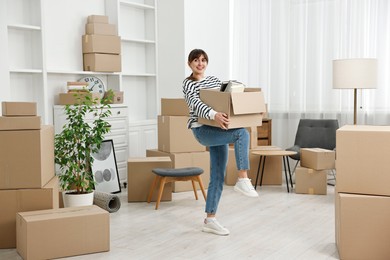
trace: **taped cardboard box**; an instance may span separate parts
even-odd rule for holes
[[[110,217],[108,212],[95,205],[90,206],[85,206],[25,212],[18,213],[16,219],[17,243],[17,251],[25,260],[32,259],[50,259],[80,255],[108,251],[110,250]]]
[[[16,248],[16,213],[21,212],[48,209],[54,209],[59,207],[59,197],[58,178],[54,177],[45,185],[40,189],[22,189],[0,190],[0,203],[2,206],[0,217],[0,248]]]
[[[390,196],[390,165],[387,160],[390,158],[390,126],[349,125],[339,128],[336,132],[336,140],[337,158],[336,162],[337,182],[336,188],[338,192],[378,195],[386,196]]]
[[[55,174],[54,155],[54,128],[50,125],[42,125],[40,130],[20,130],[0,131],[0,189],[13,189],[36,188],[41,188],[53,178]]]
[[[121,55],[110,54],[96,53],[89,53],[83,55],[84,59],[83,58],[84,70],[86,71],[107,72],[120,72],[121,70]]]
[[[302,148],[301,151],[301,158],[300,165],[303,167],[310,168],[315,170],[319,170],[334,169],[335,167],[335,152],[336,151],[319,148]]]
[[[83,35],[82,38],[82,49],[84,54],[87,53],[95,53],[116,54],[120,54],[121,52],[121,40],[120,36],[114,35],[100,35],[94,34],[96,35]]]
[[[87,35],[93,35],[91,34],[102,35],[117,35],[117,31],[116,26],[117,25],[105,23],[87,23],[86,26],[85,30]]]
[[[173,153],[165,152],[154,149],[150,149],[145,152],[147,157],[169,156],[172,161],[172,167],[175,168],[196,167],[200,167],[205,171],[201,174],[201,178],[205,189],[207,189],[209,184],[210,178],[210,156],[208,151],[198,152],[183,152]],[[189,181],[181,181],[173,183],[173,192],[193,191],[192,183]],[[200,189],[198,185],[195,186],[198,191]]]
[[[85,97],[88,96],[89,96],[91,100],[94,100],[98,103],[96,104],[100,104],[101,98],[99,93],[92,92],[88,93],[82,93],[84,92],[76,93],[71,92],[69,93],[60,93],[59,96],[59,105],[77,105],[81,104],[86,100]]]
[[[298,166],[295,171],[295,192],[300,194],[325,195],[327,194],[327,171],[323,170],[316,170]]]
[[[109,17],[104,15],[90,15],[89,17],[88,15],[87,22],[90,23],[106,23],[106,25],[109,21]]]
[[[161,151],[173,153],[174,152],[201,152],[206,151],[206,147],[198,142],[193,135],[192,130],[187,128],[187,122],[189,118],[188,116],[158,116],[158,149]]]
[[[4,101],[6,102],[2,102],[2,115],[5,116],[37,116],[37,103],[35,102],[8,102]]]
[[[11,130],[39,130],[41,127],[41,117],[39,116],[1,116],[0,119],[0,131]]]
[[[128,182],[128,202],[146,202],[148,197],[151,186],[156,175],[151,171],[155,168],[172,168],[172,163],[171,159],[167,156],[163,157],[154,157],[132,158],[128,158],[128,174],[127,178]],[[172,183],[167,183],[164,188],[162,197],[161,201],[172,201]],[[156,188],[153,193],[153,196],[151,201],[155,202],[157,200],[159,187]]]
[[[260,88],[245,88],[245,92],[221,92],[215,89],[200,89],[200,97],[203,102],[217,111],[227,114],[230,120],[229,129],[242,127],[261,126],[263,115],[266,111],[263,93]],[[199,118],[199,123],[219,127],[219,125],[213,120],[208,120],[203,118]]]
[[[189,116],[189,109],[186,102],[184,98],[161,98],[161,115],[166,116]]]
[[[385,260],[390,259],[390,249],[389,245],[390,237],[390,197],[384,196],[374,196],[357,194],[335,193],[335,209],[336,243],[340,259],[368,259]]]

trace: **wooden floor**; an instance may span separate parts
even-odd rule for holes
[[[230,236],[223,237],[201,232],[205,203],[199,191],[199,201],[195,200],[192,192],[173,193],[173,200],[169,202],[162,202],[158,210],[154,209],[155,203],[128,203],[126,189],[120,195],[122,204],[119,211],[111,214],[111,250],[105,253],[93,254],[69,258],[66,259],[89,259],[93,260],[104,259],[219,259],[298,259],[302,260],[339,259],[335,243],[334,224],[334,186],[328,186],[328,195],[303,195],[292,193],[287,193],[285,185],[256,187],[260,198],[249,198],[235,192],[232,186],[225,186],[219,208],[217,217],[220,222],[230,230]],[[21,259],[14,249],[2,249],[0,253],[0,259]]]

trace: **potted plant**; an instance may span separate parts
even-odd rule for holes
[[[59,177],[61,189],[63,190],[64,206],[75,206],[84,205],[84,202],[79,202],[80,195],[87,195],[87,205],[93,205],[93,195],[94,183],[91,166],[94,159],[91,155],[100,149],[105,134],[110,131],[110,124],[104,120],[111,115],[110,106],[104,97],[99,104],[98,99],[93,99],[91,96],[84,93],[75,93],[76,105],[66,105],[64,111],[66,116],[67,122],[63,127],[61,132],[55,135],[54,143],[55,149],[55,163],[59,166],[60,170]],[[74,201],[76,197],[77,194],[76,204],[68,204],[68,199]]]

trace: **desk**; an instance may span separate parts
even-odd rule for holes
[[[293,188],[292,178],[291,173],[290,166],[288,160],[288,156],[296,154],[297,153],[293,151],[279,150],[255,150],[257,151],[252,151],[252,154],[257,155],[261,156],[260,157],[258,168],[255,185],[255,190],[257,185],[259,176],[260,174],[260,186],[262,185],[262,181],[264,170],[265,163],[267,155],[268,156],[282,156],[284,168],[285,170],[285,175],[287,190],[289,193],[289,182],[290,180],[291,188]],[[287,172],[288,169],[290,179],[288,179]],[[260,170],[261,167],[261,172]]]

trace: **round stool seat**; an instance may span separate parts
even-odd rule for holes
[[[197,176],[203,173],[203,169],[198,167],[188,167],[184,168],[179,168],[175,169],[171,168],[154,168],[152,171],[156,174],[163,177],[180,177],[193,176]]]

